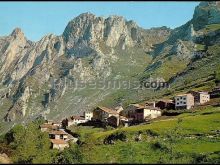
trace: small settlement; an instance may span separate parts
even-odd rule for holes
[[[187,93],[178,94],[171,99],[161,99],[156,101],[150,102],[147,101],[142,103],[136,104],[131,104],[127,107],[125,109],[121,106],[113,108],[109,108],[101,106],[99,106],[92,111],[86,111],[80,116],[75,115],[64,118],[62,121],[58,122],[48,121],[40,126],[41,131],[48,132],[48,136],[51,141],[51,147],[57,149],[62,150],[66,147],[69,147],[69,142],[77,142],[78,139],[69,134],[65,130],[72,125],[82,125],[86,123],[98,123],[112,126],[113,127],[123,126],[126,127],[146,122],[148,122],[153,119],[157,118],[163,115],[163,110],[174,110],[185,109],[189,110],[199,105],[203,105],[210,101],[211,98],[219,97],[220,88],[217,88],[210,92],[200,91],[190,91]]]

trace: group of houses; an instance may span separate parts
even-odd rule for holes
[[[67,147],[69,147],[69,143],[72,142],[76,142],[77,140],[77,138],[75,138],[71,135],[66,132],[63,128],[61,123],[57,122],[52,122],[54,121],[47,120],[45,124],[40,125],[40,128],[42,132],[47,132],[49,136],[49,138],[51,142],[51,148],[54,149],[62,150]]]
[[[67,118],[62,121],[62,125],[65,127],[68,127],[72,125],[76,125],[90,121],[99,121],[105,123],[114,127],[118,127],[119,125],[128,126],[133,124],[134,123],[139,123],[153,119],[158,117],[162,115],[162,110],[167,110],[190,109],[197,105],[201,105],[206,103],[210,100],[210,96],[209,92],[201,91],[197,92],[193,91],[190,91],[190,92],[177,95],[172,99],[163,99],[151,102],[145,102],[138,104],[131,104],[125,109],[121,106],[115,107],[117,108],[109,108],[101,106],[99,106],[92,111],[86,112],[84,112],[84,115],[80,116],[71,116]]]
[[[84,123],[100,122],[114,127],[123,126],[129,126],[134,124],[146,122],[159,117],[162,116],[163,110],[173,110],[186,109],[190,109],[198,105],[202,105],[210,101],[210,98],[214,98],[216,95],[216,90],[213,90],[212,92],[208,92],[200,91],[198,92],[192,91],[174,96],[172,99],[163,99],[151,102],[145,102],[137,104],[131,104],[125,109],[121,106],[113,108],[109,108],[101,106],[99,106],[92,111],[85,111],[82,116],[78,116],[74,115],[64,119],[59,123],[48,122],[40,126],[42,131],[47,131],[52,144],[52,148],[56,148],[60,150],[64,149],[65,147],[69,147],[68,141],[76,141],[76,139],[65,131],[66,128],[72,125],[78,125]]]

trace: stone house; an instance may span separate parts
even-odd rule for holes
[[[135,111],[134,115],[134,119],[139,122],[143,122],[148,120],[156,118],[160,116],[161,116],[161,110],[158,108],[152,106],[148,106],[148,107],[141,108],[137,108]]]
[[[68,147],[66,148],[68,148],[69,146],[68,142],[64,141],[66,140],[58,139],[50,139],[50,140],[52,144],[52,149],[57,149],[61,151],[65,149],[64,148]]]
[[[175,104],[173,100],[168,100],[162,99],[164,100],[160,100],[155,103],[155,107],[157,107],[163,110],[164,109],[170,110],[175,109]]]
[[[104,107],[99,106],[99,107],[96,108],[93,112],[93,120],[98,120],[104,122],[105,122],[108,120],[106,119],[112,116],[119,117],[119,113],[115,110],[114,110]]]
[[[86,121],[91,121],[93,116],[93,112],[91,111],[88,111],[84,112],[84,117]]]
[[[40,124],[40,128],[42,132],[46,132],[54,130],[58,130],[59,128],[59,126],[51,124],[45,123],[41,125]]]
[[[194,100],[195,104],[203,104],[210,101],[210,94],[207,92],[201,92],[192,91],[188,92],[190,93],[194,96]]]
[[[153,106],[149,106],[138,104],[133,104],[129,106],[127,114],[128,116],[128,118],[132,118],[135,120],[133,121],[140,122],[144,122],[144,121],[156,118],[162,115],[161,110],[158,108]]]
[[[57,139],[68,140],[68,133],[63,130],[59,129],[61,130],[57,130],[49,132],[49,138],[52,139]]]
[[[130,104],[126,109],[121,112],[121,115],[124,116],[128,117],[129,118],[134,118],[134,116],[136,109],[140,108],[144,108],[145,106],[146,105],[136,104]]]
[[[190,93],[186,94],[181,94],[174,97],[175,99],[175,109],[191,109],[194,105],[194,96]]]
[[[108,124],[114,127],[118,127],[119,125],[119,116],[115,116],[113,115],[107,118],[107,120]]]

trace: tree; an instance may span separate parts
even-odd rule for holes
[[[53,159],[56,155],[56,153],[54,150],[50,150],[50,142],[47,133],[43,132],[40,131],[39,126],[39,122],[35,121],[30,123],[27,126],[17,125],[6,135],[6,138],[9,144],[14,150],[12,157],[14,163],[51,163]]]
[[[218,65],[216,69],[215,74],[216,83],[220,83],[220,65]]]
[[[69,164],[82,163],[83,159],[83,156],[80,149],[78,145],[70,145],[70,147],[65,149],[64,150],[54,161],[54,163]]]

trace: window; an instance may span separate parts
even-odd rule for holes
[[[186,104],[186,102],[183,102],[183,104]]]
[[[179,98],[182,99],[182,97]]]
[[[179,102],[176,104],[179,105]]]
[[[184,100],[186,100],[185,96],[183,99]]]

